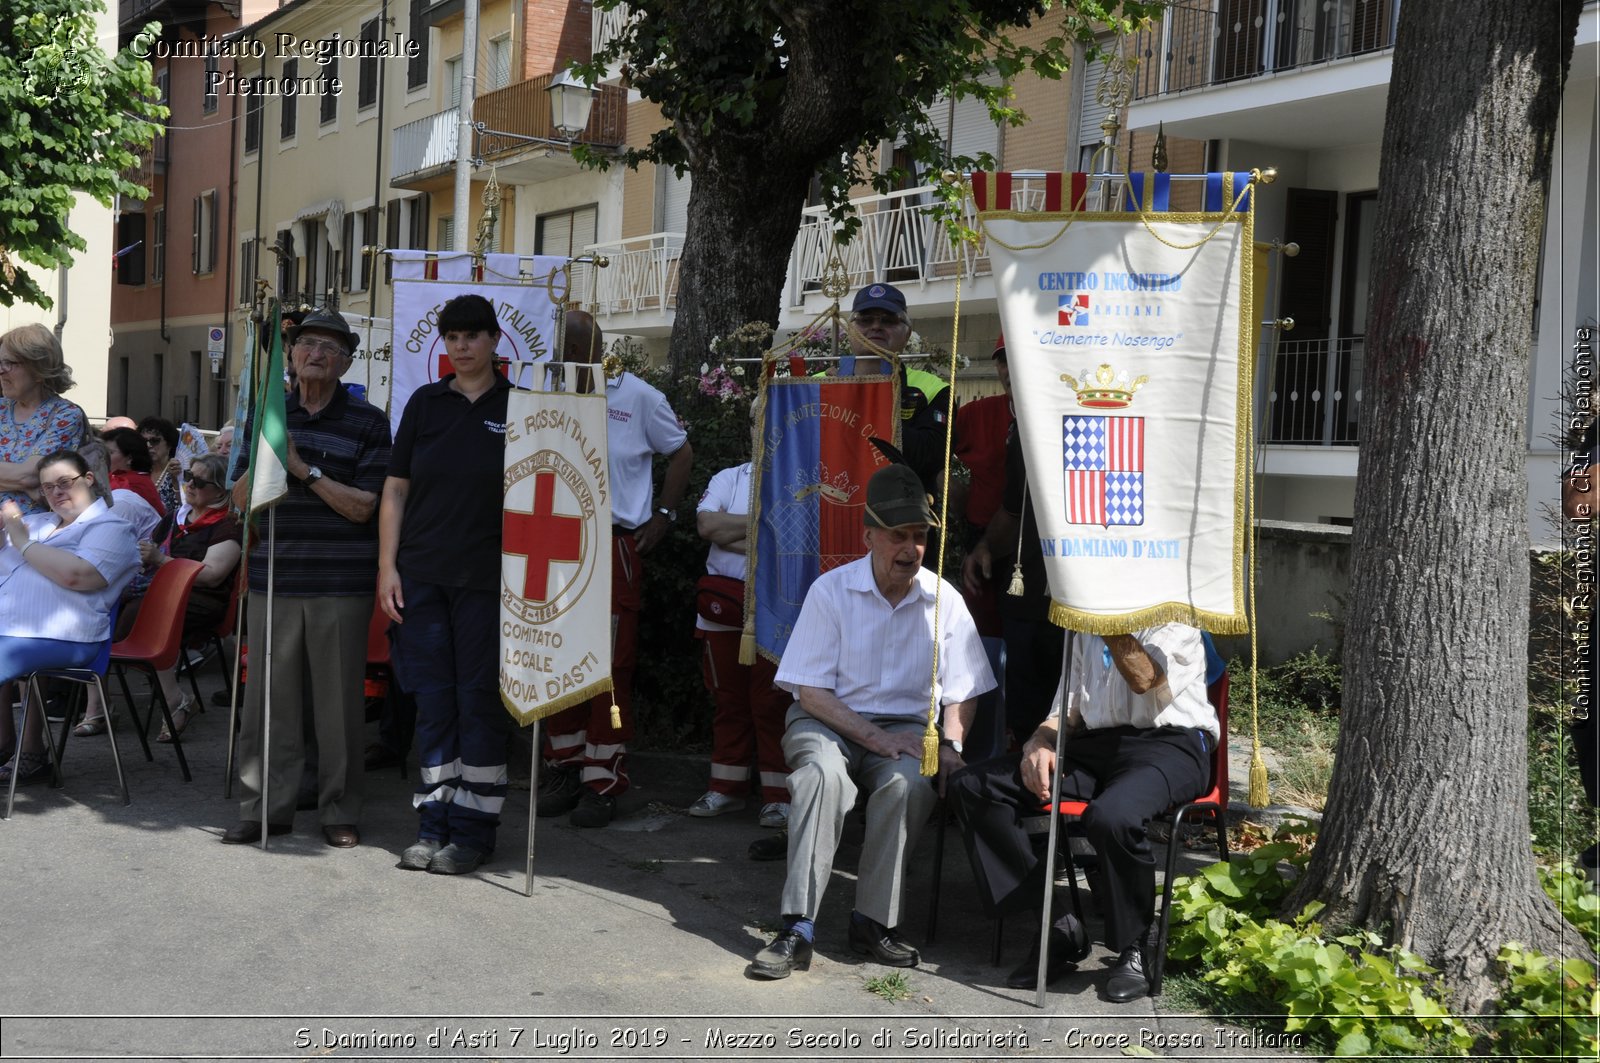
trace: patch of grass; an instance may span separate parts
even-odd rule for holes
[[[635,861],[625,861],[624,866],[630,869],[644,873],[655,874],[662,872],[664,868],[663,860],[658,859],[647,859]]]
[[[895,1003],[908,999],[912,994],[909,982],[904,973],[896,971],[869,979],[865,983],[865,989],[890,1003]]]
[[[1312,649],[1273,667],[1261,669],[1258,675],[1257,716],[1263,745],[1272,750],[1278,762],[1270,782],[1274,801],[1320,810],[1324,807],[1328,785],[1331,779],[1342,694],[1342,667],[1334,658]],[[1245,662],[1235,657],[1228,666],[1232,677],[1230,720],[1231,741],[1250,747],[1250,669]]]
[[[1530,724],[1528,738],[1528,776],[1530,824],[1535,852],[1549,858],[1573,860],[1595,841],[1592,824],[1594,820],[1585,800],[1581,779],[1575,763],[1570,735],[1557,710],[1548,706],[1536,704],[1530,707]]]

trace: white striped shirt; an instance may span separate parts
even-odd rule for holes
[[[139,563],[134,528],[98,498],[68,526],[58,529],[59,519],[52,511],[25,516],[31,540],[69,552],[93,565],[106,581],[106,588],[92,591],[67,590],[31,566],[5,536],[0,541],[0,636],[54,639],[75,642],[101,642],[110,636],[109,615],[121,592],[137,570]]]
[[[993,689],[996,684],[974,622],[958,589],[926,569],[920,569],[908,594],[892,607],[875,585],[870,554],[822,575],[809,589],[777,672],[776,685],[794,694],[801,685],[831,690],[843,703],[861,715],[925,716],[929,707],[929,684],[932,677],[934,598],[940,583],[940,682],[936,690],[940,706],[961,703]]]

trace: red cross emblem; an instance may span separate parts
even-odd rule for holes
[[[582,560],[583,523],[580,517],[554,513],[554,495],[557,476],[552,470],[534,473],[534,501],[532,514],[506,510],[503,533],[505,553],[524,555],[527,559],[523,595],[528,601],[543,602],[549,599],[550,565],[556,562],[578,562]]]

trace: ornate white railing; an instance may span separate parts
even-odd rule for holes
[[[598,314],[635,314],[643,312],[670,312],[676,308],[678,291],[679,263],[683,251],[684,233],[662,232],[624,240],[590,245],[585,251],[609,258],[609,267],[590,271],[590,303]]]
[[[594,9],[592,15],[591,54],[598,54],[610,40],[619,34],[622,29],[631,18],[633,13],[628,5],[620,4],[607,10]]]
[[[1280,340],[1258,394],[1259,439],[1265,443],[1297,445],[1352,446],[1358,444],[1364,358],[1364,337],[1340,337],[1317,340]]]

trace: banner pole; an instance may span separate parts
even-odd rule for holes
[[[235,626],[233,634],[235,644],[230,691],[224,788],[223,799],[231,799],[236,753],[236,741],[239,705],[239,678],[242,656],[245,604],[247,585],[246,571],[247,565],[242,558],[235,591]]]
[[[272,506],[268,511],[267,558],[268,562],[265,618],[264,647],[261,676],[263,686],[260,806],[261,822],[261,849],[267,851],[270,832],[268,822],[270,774],[271,727],[272,641],[275,580],[275,521],[276,507]]]
[[[1044,878],[1045,882],[1040,919],[1038,951],[1039,963],[1036,975],[1036,1007],[1042,1009],[1045,1004],[1047,989],[1048,945],[1051,927],[1060,816],[1059,809],[1068,706],[1063,704],[1057,720],[1057,733],[1055,747],[1056,760],[1052,774],[1048,837]],[[1064,666],[1070,668],[1072,658],[1070,636]],[[1076,876],[1076,869],[1069,866],[1069,874]],[[1072,860],[1069,843],[1067,861]]]
[[[530,770],[528,826],[526,852],[525,896],[531,897],[532,893],[533,867],[535,846],[535,827],[537,819],[537,798],[541,765],[542,718],[533,722],[531,763]]]

